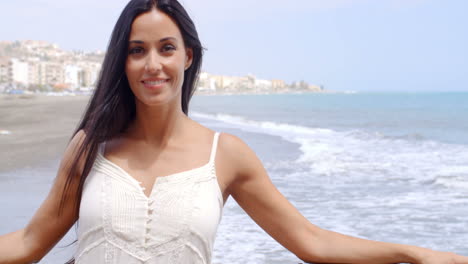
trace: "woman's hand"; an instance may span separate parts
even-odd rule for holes
[[[422,254],[421,261],[416,264],[468,264],[468,257],[458,255],[453,253],[448,252],[432,251],[434,250],[425,249],[425,252]]]

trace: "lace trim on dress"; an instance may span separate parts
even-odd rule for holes
[[[115,248],[110,243],[106,243],[105,260],[105,264],[113,264],[115,256]]]

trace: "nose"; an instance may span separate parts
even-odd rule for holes
[[[151,51],[148,55],[146,61],[145,67],[145,71],[152,74],[157,73],[162,69],[161,59],[158,53],[154,51]]]

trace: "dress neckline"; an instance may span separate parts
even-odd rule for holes
[[[163,176],[156,177],[151,189],[149,196],[145,194],[145,188],[140,181],[139,181],[128,172],[120,166],[106,158],[104,155],[105,153],[105,146],[106,142],[102,142],[97,155],[106,163],[113,167],[125,177],[138,186],[141,191],[142,195],[148,199],[151,199],[156,186],[161,183],[169,181],[176,178],[176,176],[184,175],[191,172],[203,169],[210,166],[214,161],[217,145],[217,139],[219,135],[219,132],[215,132],[213,139],[210,157],[209,161],[203,165],[190,169],[178,172]]]

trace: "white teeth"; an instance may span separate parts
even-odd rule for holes
[[[166,82],[166,80],[161,80],[159,81],[146,81],[143,83],[150,85],[152,85],[153,86],[162,84]]]

